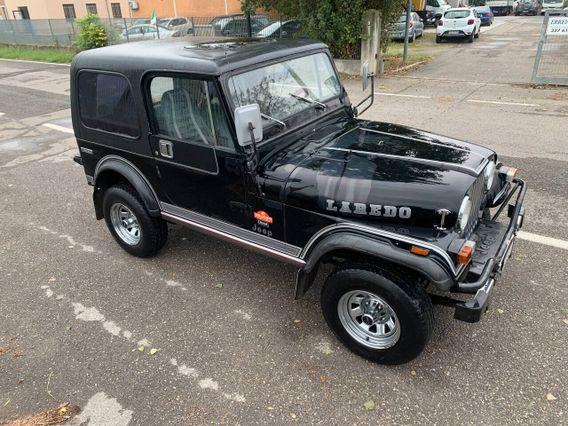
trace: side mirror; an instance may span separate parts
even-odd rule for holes
[[[263,137],[262,117],[261,116],[259,104],[250,104],[236,108],[234,113],[235,125],[238,142],[240,146],[245,147],[262,141]]]
[[[369,81],[369,66],[368,62],[365,62],[362,66],[361,70],[362,86],[362,91],[366,91]]]
[[[365,98],[353,107],[353,112],[355,116],[360,115],[373,105],[374,101],[374,73],[369,74],[369,65],[366,61],[362,66],[361,70],[362,84],[363,93],[367,90],[370,80],[371,84],[371,93]],[[368,103],[363,109],[359,109],[363,104]]]

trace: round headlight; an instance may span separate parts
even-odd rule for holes
[[[471,214],[472,206],[472,202],[469,196],[465,196],[462,202],[458,213],[457,222],[458,227],[461,231],[465,230]]]
[[[496,168],[496,165],[494,161],[490,161],[488,165],[485,167],[484,174],[485,181],[487,190],[490,190],[494,181]]]

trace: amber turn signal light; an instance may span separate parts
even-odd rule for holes
[[[430,251],[431,250],[416,246],[411,246],[410,250],[411,252],[412,253],[421,256],[427,256],[429,253]]]
[[[500,168],[499,172],[504,174],[506,178],[507,182],[512,182],[515,177],[517,173],[518,169],[514,167],[506,167],[504,166]]]
[[[463,245],[459,251],[457,257],[457,263],[461,265],[462,264],[467,264],[471,258],[475,249],[476,243],[473,241],[467,240]]]

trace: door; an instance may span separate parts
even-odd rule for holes
[[[168,198],[167,203],[183,209],[242,226],[246,209],[244,182],[244,157],[237,152],[235,142],[229,129],[226,113],[221,100],[216,82],[179,74],[154,74],[147,82],[147,93],[150,112],[152,116],[152,130],[150,140],[160,178],[161,188]]]

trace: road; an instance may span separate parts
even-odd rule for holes
[[[158,257],[146,260],[130,257],[115,244],[102,222],[95,221],[91,197],[82,169],[71,160],[77,149],[70,129],[68,97],[68,67],[0,60],[0,233],[0,349],[0,422],[55,407],[66,400],[83,408],[77,423],[158,425],[208,423],[277,424],[289,423],[476,424],[538,423],[562,424],[568,410],[568,275],[567,264],[568,152],[565,123],[568,116],[568,89],[533,89],[526,87],[541,17],[511,18],[482,35],[474,44],[456,44],[428,65],[409,74],[378,80],[376,103],[363,117],[411,125],[486,145],[498,151],[503,162],[519,167],[529,186],[524,239],[520,239],[501,281],[497,284],[491,309],[478,325],[454,322],[452,309],[435,306],[436,327],[431,342],[422,356],[407,365],[392,367],[374,365],[350,353],[335,340],[321,316],[318,296],[322,278],[303,300],[293,301],[295,269],[182,228],[172,228],[170,241]],[[348,91],[354,100],[362,97],[357,82],[348,81]],[[363,403],[374,400],[375,410],[365,410]]]

